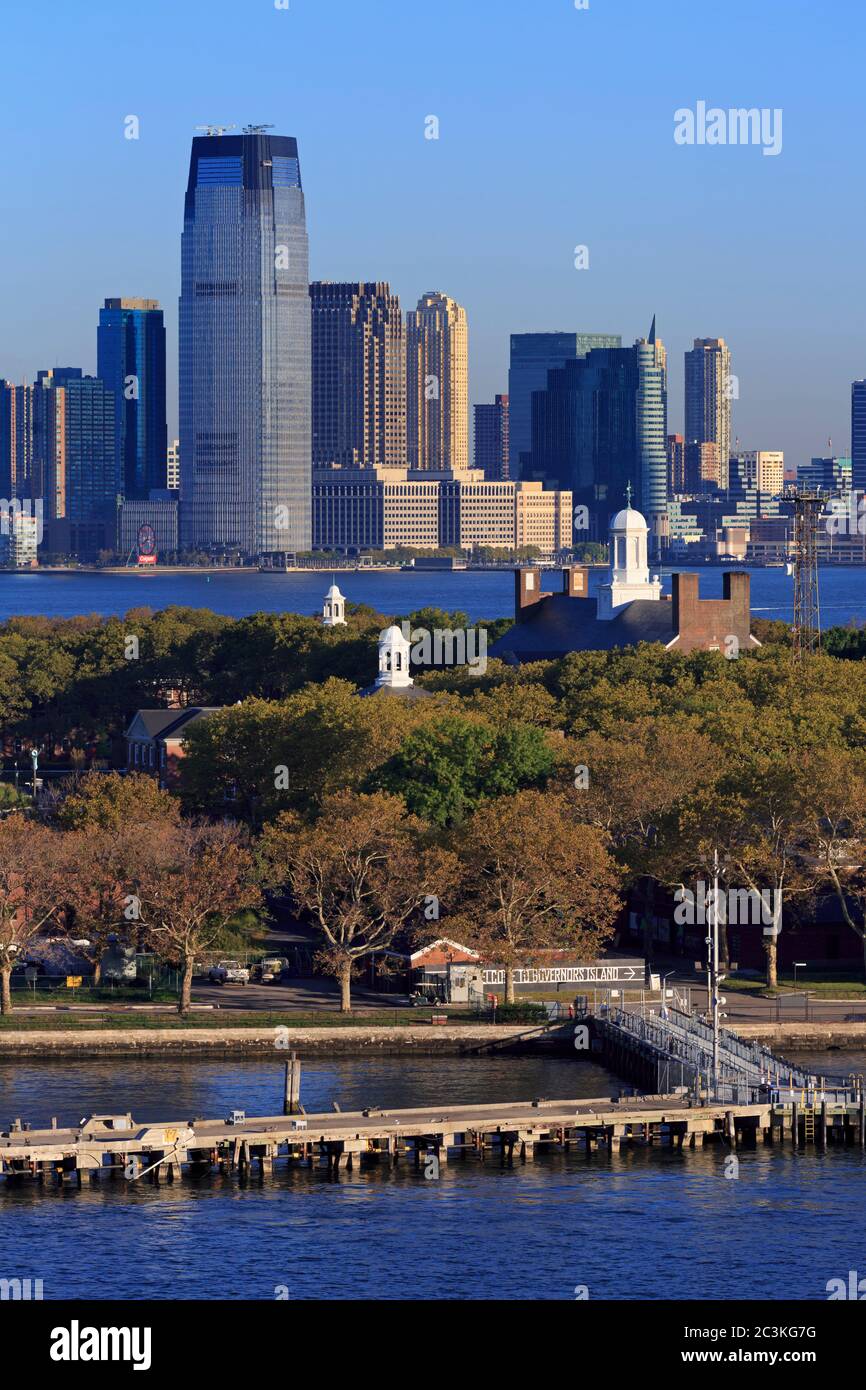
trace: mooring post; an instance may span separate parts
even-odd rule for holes
[[[827,1104],[826,1099],[821,1101],[820,1118],[820,1143],[822,1148],[826,1148],[828,1140],[828,1131]]]
[[[300,1099],[300,1086],[301,1064],[293,1050],[290,1058],[285,1065],[284,1104],[284,1114],[289,1115],[297,1113]]]
[[[796,1148],[798,1144],[798,1105],[796,1101],[792,1100],[791,1135],[792,1141],[792,1145]]]

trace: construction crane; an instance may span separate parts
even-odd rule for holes
[[[216,137],[221,136],[228,131],[236,129],[236,125],[208,125],[197,125],[195,129],[204,132],[207,137]]]
[[[817,526],[823,503],[818,494],[797,492],[794,496],[793,568],[794,586],[792,641],[792,656],[795,663],[803,664],[809,656],[820,650],[820,621],[817,550]]]
[[[274,128],[273,124],[260,124],[258,125],[247,125],[243,127],[242,133],[246,135],[263,134],[266,130]]]

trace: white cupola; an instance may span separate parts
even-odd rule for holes
[[[335,582],[330,587],[326,594],[323,606],[323,626],[330,627],[341,625],[346,625],[345,612],[345,599]]]
[[[380,634],[378,648],[379,670],[375,685],[378,690],[387,687],[393,689],[406,689],[414,684],[409,672],[410,664],[410,643],[398,626],[392,625]]]
[[[648,562],[648,526],[643,516],[631,507],[629,487],[627,505],[613,517],[609,529],[610,551],[610,577],[608,582],[599,586],[598,594],[597,617],[602,620],[613,618],[625,605],[636,600],[653,601],[661,598],[661,581],[657,576],[650,580]]]

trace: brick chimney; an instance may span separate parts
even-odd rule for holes
[[[672,625],[674,633],[681,632],[689,623],[694,614],[699,598],[699,584],[697,574],[675,572],[672,576],[672,600],[673,604]]]
[[[588,584],[589,573],[587,567],[583,565],[572,565],[563,569],[562,573],[563,581],[563,593],[570,598],[584,598],[588,596],[589,589]]]
[[[542,592],[541,585],[541,570],[537,567],[529,567],[515,570],[515,619],[519,620],[521,613],[536,604],[542,599],[550,596],[549,593]]]

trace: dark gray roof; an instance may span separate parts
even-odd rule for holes
[[[632,601],[610,620],[599,620],[596,615],[596,598],[572,598],[564,594],[554,594],[525,609],[522,618],[489,648],[488,656],[508,660],[526,661],[556,659],[571,651],[590,650],[607,650],[650,642],[668,643],[676,636],[673,624],[673,605],[669,598]]]
[[[395,688],[390,686],[378,686],[374,684],[361,689],[357,692],[361,697],[382,696],[412,700],[430,698],[431,692],[416,685]]]
[[[138,710],[131,724],[136,719],[140,719],[150,739],[170,737],[183,727],[202,717],[218,711],[220,707],[189,707],[183,710],[171,709]]]

